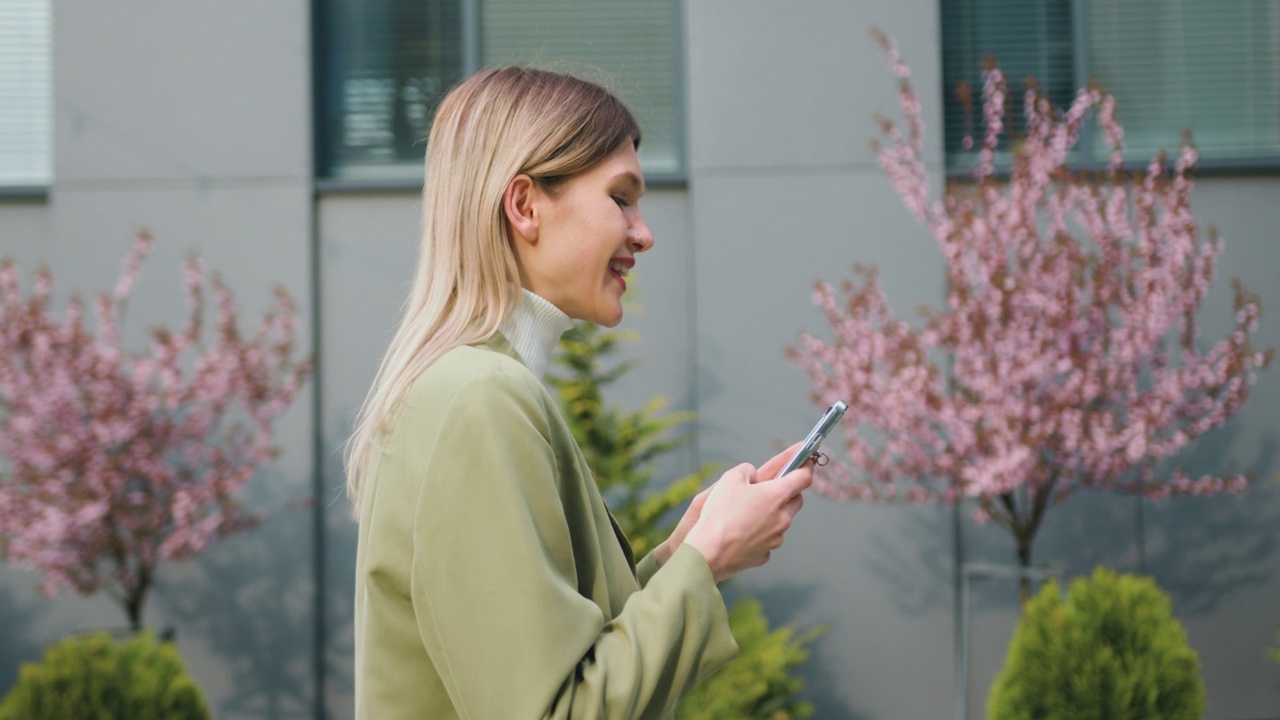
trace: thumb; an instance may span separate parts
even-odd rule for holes
[[[803,440],[795,443],[763,464],[759,470],[759,475],[761,479],[773,479],[785,465],[800,449],[804,445]]]
[[[775,486],[780,496],[787,498],[797,495],[810,487],[813,480],[812,468],[808,464],[773,481],[768,485]]]

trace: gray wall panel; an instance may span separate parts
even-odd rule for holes
[[[310,346],[308,255],[309,185],[298,183],[283,187],[75,191],[55,188],[53,265],[62,288],[110,288],[136,227],[147,226],[155,237],[155,247],[128,310],[127,337],[140,345],[148,327],[178,325],[183,317],[182,264],[189,250],[199,250],[209,270],[222,274],[235,296],[242,329],[253,329],[269,305],[273,285],[281,284],[296,302],[300,316],[298,344],[305,353]],[[148,625],[176,627],[183,654],[219,718],[309,717],[311,704],[311,650],[312,545],[310,512],[289,511],[247,534],[216,545],[191,563],[162,568]],[[247,486],[245,496],[252,509],[273,510],[311,496],[311,399],[308,385],[277,424],[275,438],[282,454]]]
[[[210,3],[158,3],[141,0],[120,0],[108,3],[79,0],[54,0],[55,177],[57,182],[285,177],[308,179],[311,141],[309,4],[304,0],[265,3],[245,0]]]
[[[1207,720],[1227,720],[1280,716],[1280,686],[1276,682],[1276,665],[1264,652],[1279,645],[1280,618],[1275,600],[1280,597],[1280,552],[1275,529],[1280,526],[1280,428],[1275,411],[1280,405],[1280,361],[1261,375],[1248,402],[1230,426],[1209,434],[1183,457],[1189,474],[1246,472],[1256,478],[1253,486],[1242,495],[1211,498],[1183,498],[1147,505],[1148,571],[1172,594],[1175,609],[1200,657],[1208,702]],[[1201,341],[1207,345],[1226,336],[1233,321],[1230,280],[1237,277],[1260,296],[1264,312],[1257,338],[1258,346],[1280,348],[1280,243],[1276,243],[1276,228],[1280,226],[1280,178],[1274,177],[1212,177],[1199,179],[1191,202],[1202,228],[1216,225],[1226,244],[1218,265],[1218,276],[1201,313]]]
[[[323,477],[326,524],[326,598],[330,636],[324,660],[330,669],[326,703],[330,718],[353,717],[353,639],[352,626],[356,529],[346,497],[341,450],[350,432],[352,420],[367,392],[382,355],[394,331],[401,305],[407,295],[417,255],[420,220],[420,202],[417,193],[399,193],[382,196],[328,196],[320,199],[318,216],[320,244],[321,333],[324,362],[322,434],[324,451]]]
[[[47,200],[0,200],[0,255],[13,258],[21,268],[34,268],[48,253],[51,236],[50,219],[51,213]]]
[[[689,151],[693,173],[767,167],[800,169],[830,165],[875,165],[866,141],[877,131],[872,112],[890,113],[896,109],[897,82],[888,71],[879,47],[868,36],[868,27],[875,24],[896,37],[914,72],[913,81],[922,97],[938,98],[940,78],[936,3],[879,1],[859,3],[811,0],[781,4],[767,0],[702,0],[685,4],[687,73]],[[941,104],[925,103],[925,119],[931,129],[940,127]],[[941,158],[939,147],[928,150],[930,158]]]
[[[829,339],[830,332],[809,297],[815,279],[837,282],[855,261],[877,263],[891,304],[907,315],[918,303],[936,301],[941,265],[928,235],[905,213],[882,178],[859,173],[814,172],[806,174],[700,178],[694,188],[698,345],[698,406],[703,419],[702,460],[759,463],[807,431],[820,410],[808,402],[809,380],[782,352],[803,329]],[[888,508],[838,504],[813,495],[784,547],[765,568],[744,574],[739,586],[765,597],[771,617],[831,624],[831,631],[816,642],[815,660],[805,667],[821,717],[913,718],[942,716],[951,707],[950,525],[946,511],[936,508]],[[941,567],[937,573],[917,574],[928,567]]]
[[[136,229],[146,227],[155,235],[155,246],[127,312],[125,341],[137,348],[152,325],[176,325],[183,320],[182,263],[189,249],[199,249],[210,269],[221,273],[236,296],[242,328],[252,328],[270,303],[272,284],[281,283],[299,305],[299,346],[310,349],[310,248],[311,216],[308,4],[300,0],[265,5],[240,2],[213,5],[54,1],[55,179],[42,217],[4,223],[4,252],[30,249],[10,233],[24,227],[53,268],[61,297],[111,288]],[[219,542],[191,562],[162,566],[145,618],[148,626],[176,628],[179,648],[218,718],[312,717],[312,513],[282,507],[311,495],[311,395],[308,387],[277,425],[275,438],[283,454],[245,487],[248,506],[274,515],[255,531]],[[123,614],[104,597],[63,597],[49,604],[30,592],[35,575],[5,569],[3,622],[22,623],[22,641],[6,647],[3,662],[11,664],[76,629],[123,626]],[[6,689],[14,676],[6,672],[0,679]]]
[[[309,187],[305,182],[262,188],[211,187],[202,189],[138,190],[129,188],[82,191],[54,188],[51,259],[60,284],[66,288],[111,288],[135,234],[141,227],[149,230],[154,238],[153,249],[129,312],[129,329],[141,335],[149,324],[181,316],[183,299],[182,268],[189,252],[198,250],[209,270],[222,273],[248,320],[260,315],[268,306],[274,284],[282,285],[298,305],[304,333],[308,321]],[[305,344],[309,338],[303,333],[298,340]]]
[[[151,326],[179,326],[183,318],[182,264],[189,250],[199,249],[211,271],[221,272],[236,297],[242,328],[253,329],[270,301],[272,285],[281,283],[299,305],[300,331],[297,341],[304,350],[310,345],[308,306],[308,186],[299,182],[293,187],[255,189],[54,191],[50,260],[61,299],[73,291],[83,295],[112,287],[137,226],[150,227],[156,244],[128,309],[125,338],[131,347],[141,347]],[[294,510],[274,517],[256,531],[218,543],[191,563],[162,566],[146,617],[149,627],[176,627],[181,651],[219,717],[308,717],[310,712],[311,599],[312,595],[310,513]],[[270,512],[311,495],[310,395],[305,390],[275,428],[282,455],[247,486],[245,496],[249,507]],[[12,614],[40,617],[18,649],[24,655],[79,629],[123,626],[123,614],[105,598],[62,598],[45,608],[27,589],[31,580],[7,572]]]

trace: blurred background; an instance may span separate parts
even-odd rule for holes
[[[1117,95],[1131,160],[1140,165],[1193,128],[1203,155],[1194,208],[1227,242],[1201,321],[1206,338],[1222,338],[1233,322],[1228,278],[1238,277],[1262,297],[1261,347],[1280,344],[1280,2],[1168,0],[791,0],[256,0],[190,1],[0,0],[0,250],[27,271],[46,263],[64,294],[110,288],[137,229],[149,228],[157,242],[130,308],[129,333],[141,339],[149,325],[173,324],[182,299],[181,260],[194,247],[224,276],[250,318],[269,306],[271,284],[281,282],[300,305],[303,343],[317,355],[316,375],[276,430],[281,457],[249,484],[247,503],[268,508],[311,497],[313,508],[279,513],[253,532],[226,539],[193,561],[163,567],[148,612],[149,625],[175,628],[180,651],[218,718],[340,718],[352,716],[352,609],[355,532],[343,490],[341,448],[396,321],[416,257],[424,145],[434,106],[451,85],[482,66],[529,61],[603,80],[630,101],[646,131],[641,157],[649,188],[642,205],[657,242],[635,269],[628,326],[640,339],[625,351],[642,362],[616,389],[617,402],[637,407],[657,393],[698,414],[700,435],[662,468],[673,477],[708,462],[760,462],[807,431],[817,415],[806,374],[783,355],[802,330],[822,334],[825,320],[809,299],[814,280],[840,281],[855,262],[877,265],[890,303],[901,318],[942,299],[944,266],[935,242],[902,206],[868,146],[877,112],[896,117],[897,86],[868,30],[873,24],[896,38],[924,107],[927,163],[936,191],[965,171],[958,155],[967,120],[952,90],[961,79],[977,85],[983,57],[993,52],[1014,83],[1030,74],[1059,103],[1092,78]],[[955,716],[960,625],[968,626],[969,716],[978,718],[1019,614],[1015,580],[974,581],[969,617],[959,614],[958,579],[967,564],[1014,562],[1005,534],[942,506],[842,504],[813,496],[781,552],[725,591],[757,596],[774,624],[828,625],[799,672],[819,718],[914,720]],[[1266,657],[1280,630],[1280,423],[1280,375],[1272,367],[1238,417],[1185,455],[1190,474],[1246,472],[1256,480],[1244,494],[1153,503],[1114,495],[1078,494],[1049,516],[1036,545],[1037,560],[1061,564],[1069,579],[1101,565],[1150,574],[1168,593],[1200,661],[1211,720],[1280,719],[1280,665]],[[36,574],[0,566],[0,696],[13,684],[19,666],[71,631],[122,626],[119,610],[101,597],[41,597]],[[1079,162],[1106,160],[1099,147],[1085,143]]]

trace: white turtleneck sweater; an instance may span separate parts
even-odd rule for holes
[[[510,317],[498,329],[519,356],[528,369],[541,380],[544,376],[555,348],[562,334],[573,326],[573,320],[549,301],[521,287],[522,300]]]

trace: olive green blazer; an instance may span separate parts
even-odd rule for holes
[[[487,344],[454,348],[431,365],[415,382],[384,438],[378,463],[363,487],[355,580],[355,680],[357,719],[669,718],[679,697],[737,653],[722,599],[704,557],[689,545],[679,548],[659,571],[651,555],[636,565],[553,398],[499,334]]]

